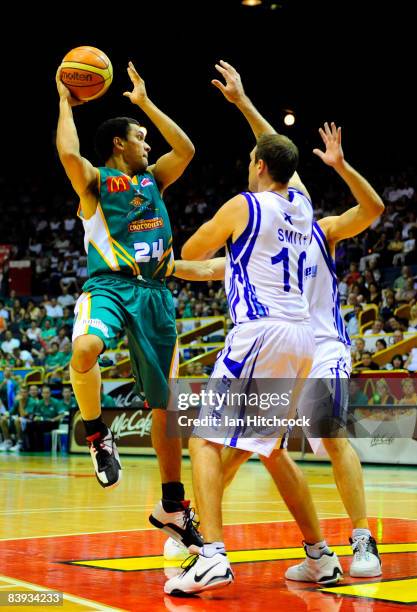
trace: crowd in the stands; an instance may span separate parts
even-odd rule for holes
[[[21,182],[12,185],[0,179],[0,199],[3,223],[0,229],[0,247],[4,248],[0,262],[0,369],[3,373],[0,389],[0,406],[8,408],[11,399],[9,379],[14,376],[13,370],[42,366],[46,374],[45,382],[51,386],[68,382],[68,366],[71,356],[71,334],[76,300],[88,275],[81,222],[76,217],[77,203],[71,191],[61,192],[54,183],[22,178]],[[417,175],[413,168],[390,177],[382,176],[370,177],[383,199],[385,206],[384,214],[366,231],[354,238],[337,243],[336,263],[341,301],[348,332],[352,339],[352,355],[355,369],[401,369],[417,372],[417,348],[404,348],[404,344],[417,330]],[[164,195],[171,217],[176,257],[186,238],[216,210],[219,205],[245,186],[246,162],[239,161],[219,179],[212,164],[205,164],[188,174]],[[182,318],[224,315],[230,328],[227,304],[223,282],[189,283],[171,277],[167,283],[174,296],[180,334]],[[309,185],[317,218],[340,213],[355,204],[352,196],[334,175],[325,180],[314,177]],[[10,261],[30,260],[32,279],[30,295],[17,295],[10,283]],[[125,358],[126,338],[117,338],[111,348],[118,352],[116,362]],[[377,355],[397,344],[399,349],[383,364]],[[186,370],[189,375],[207,373],[205,369],[194,363]],[[112,377],[118,377],[117,367],[107,372]],[[363,316],[371,307],[374,313],[371,318]]]

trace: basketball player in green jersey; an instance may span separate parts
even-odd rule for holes
[[[194,155],[194,147],[187,135],[148,98],[144,82],[130,61],[127,70],[134,89],[123,94],[141,109],[160,132],[171,147],[171,151],[159,158],[154,165],[148,166],[149,146],[146,142],[146,131],[135,118],[123,117],[108,120],[99,127],[96,137],[96,150],[104,165],[97,168],[81,155],[79,141],[71,107],[79,104],[60,80],[58,68],[56,82],[60,100],[57,133],[57,149],[66,173],[80,199],[79,215],[83,223],[90,278],[85,284],[76,305],[73,338],[73,354],[70,367],[71,381],[84,423],[97,479],[101,486],[109,488],[117,485],[121,478],[121,464],[112,433],[102,421],[100,400],[101,378],[97,358],[122,329],[128,336],[132,367],[139,389],[143,389],[153,413],[152,442],[158,456],[162,485],[162,501],[157,504],[150,518],[151,522],[187,546],[201,540],[193,525],[189,502],[184,501],[184,488],[181,482],[181,440],[166,435],[166,409],[169,397],[168,379],[177,376],[178,356],[174,306],[171,293],[165,285],[165,277],[172,273],[174,266],[170,221],[162,196],[165,189],[181,176]]]

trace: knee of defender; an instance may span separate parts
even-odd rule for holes
[[[189,451],[191,456],[192,456],[199,452],[201,449],[209,447],[216,447],[216,445],[209,441],[198,437],[191,437],[189,440]]]
[[[71,365],[76,371],[81,372],[85,372],[92,368],[95,364],[100,353],[100,350],[96,342],[89,342],[87,338],[85,342],[80,342],[74,345],[73,353],[71,361]]]
[[[268,465],[277,464],[283,465],[291,461],[288,453],[286,449],[274,449],[272,453],[268,456],[266,456],[259,454],[259,457],[262,463],[268,468]]]
[[[349,443],[346,438],[323,438],[323,444],[326,450],[330,456],[333,455],[339,454],[345,451]]]

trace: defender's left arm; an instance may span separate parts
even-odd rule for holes
[[[224,246],[229,237],[231,237],[236,228],[237,220],[243,216],[246,212],[244,205],[246,201],[244,196],[239,194],[224,204],[217,212],[214,217],[202,225],[187,241],[183,246],[181,252],[182,258],[188,260],[206,260],[211,258],[220,248]]]
[[[358,204],[340,215],[324,218],[319,223],[324,230],[329,243],[335,243],[341,240],[358,235],[372,224],[374,220],[380,216],[384,210],[384,205],[380,197],[366,179],[349,164],[345,161],[341,144],[341,127],[337,128],[333,122],[330,128],[326,122],[323,131],[320,127],[319,131],[326,148],[324,152],[318,149],[312,150],[325,164],[331,166],[347,184]]]

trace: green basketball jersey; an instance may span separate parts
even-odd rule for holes
[[[146,279],[161,279],[171,274],[174,267],[174,259],[172,249],[172,233],[168,214],[154,177],[148,172],[131,177],[114,168],[100,167],[99,198],[95,214],[87,220],[81,216],[84,225],[88,267],[90,278],[104,273],[114,272],[122,275],[141,276]]]

